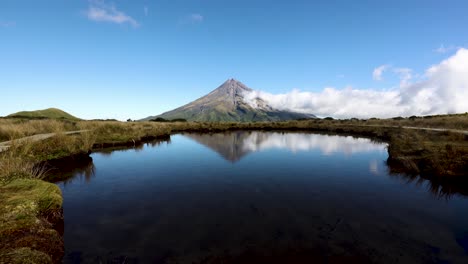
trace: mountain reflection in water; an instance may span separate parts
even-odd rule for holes
[[[333,153],[342,153],[346,155],[351,155],[357,153],[380,151],[386,151],[382,144],[377,144],[366,138],[357,138],[349,136],[325,135],[306,133],[263,132],[251,131],[237,131],[235,132],[204,134],[188,133],[184,135],[206,146],[220,154],[224,158],[229,161],[234,162],[238,161],[248,154],[254,152],[272,149],[286,149],[294,153],[302,151],[320,150],[325,155],[330,155]]]
[[[294,153],[302,151],[309,151],[316,150],[320,151],[323,155],[328,156],[334,153],[341,153],[347,156],[355,154],[377,152],[386,152],[387,143],[376,143],[370,139],[348,136],[328,135],[308,133],[263,132],[255,131],[235,131],[233,132],[206,134],[188,133],[183,135],[213,150],[226,160],[233,162],[237,162],[250,153],[265,151],[271,149],[284,149]],[[388,169],[384,172],[406,184],[415,184],[419,186],[426,186],[427,190],[436,197],[447,199],[456,194],[460,194],[464,196],[468,196],[468,181],[463,179],[435,178],[430,179],[422,178],[416,175],[393,173]],[[377,175],[381,174],[381,167],[385,167],[388,165],[382,160],[371,159],[369,162],[369,170],[372,174]]]
[[[92,161],[73,172],[64,172],[65,176],[76,175],[58,184],[63,192],[65,223],[65,263],[333,263],[337,259],[343,259],[342,263],[358,262],[389,263],[467,263],[466,247],[468,239],[468,199],[464,196],[463,187],[438,186],[436,181],[420,180],[417,176],[391,175],[385,161],[387,157],[386,144],[359,138],[299,133],[257,132],[234,132],[228,133],[172,135],[171,144],[156,143],[105,153],[91,153]],[[428,194],[427,189],[432,193],[449,192],[443,200]]]

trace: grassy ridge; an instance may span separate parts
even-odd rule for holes
[[[14,118],[20,118],[39,119],[56,119],[71,120],[75,121],[80,120],[80,119],[62,110],[55,108],[48,108],[48,109],[32,111],[23,111],[8,115],[7,117]]]

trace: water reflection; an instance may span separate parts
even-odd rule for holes
[[[374,159],[375,160],[370,160],[369,163],[369,170],[372,174],[377,175],[379,175],[379,163],[378,161]]]
[[[226,160],[234,163],[240,160],[250,153],[265,151],[272,149],[284,149],[293,153],[318,150],[325,156],[330,156],[334,154],[339,153],[349,156],[365,153],[386,152],[386,144],[382,143],[377,143],[369,139],[349,136],[328,135],[307,133],[262,132],[254,131],[236,131],[232,132],[207,134],[188,133],[183,136],[190,138],[216,152]],[[428,191],[436,197],[441,198],[448,199],[457,194],[468,196],[468,181],[460,179],[429,178],[422,178],[418,175],[414,175],[398,173],[393,173],[392,168],[388,168],[386,162],[382,160],[370,159],[368,167],[370,174],[377,175],[387,174],[394,178],[400,179],[403,184],[415,184],[418,186],[427,186]]]
[[[169,139],[159,139],[147,142],[136,144],[133,146],[128,146],[124,145],[122,146],[108,147],[100,149],[95,150],[94,152],[100,154],[104,156],[110,156],[114,153],[120,151],[126,151],[131,149],[136,151],[137,152],[141,151],[146,147],[156,147],[165,144],[167,145],[171,143],[170,137]]]
[[[440,199],[451,199],[455,195],[468,196],[468,179],[459,177],[453,178],[433,177],[429,179],[427,178],[423,178],[418,175],[395,173],[391,173],[390,171],[389,176],[397,179],[401,182],[405,184],[413,184],[422,188],[426,188],[431,194]]]
[[[204,145],[220,154],[225,159],[232,162],[237,162],[249,153],[273,149],[286,149],[294,153],[302,151],[320,150],[322,154],[328,156],[337,153],[342,153],[348,156],[355,154],[378,151],[380,152],[385,151],[385,147],[381,143],[377,144],[369,139],[363,138],[356,138],[349,136],[325,135],[306,133],[263,132],[249,131],[239,131],[235,132],[208,134],[195,134],[191,133],[183,135]]]
[[[92,154],[94,161],[76,172],[79,180],[60,183],[64,198],[66,263],[326,263],[333,263],[332,258],[354,257],[341,263],[360,261],[403,263],[468,263],[464,248],[467,240],[468,222],[468,198],[452,195],[448,201],[433,198],[424,190],[415,186],[416,179],[409,181],[402,175],[389,176],[385,163],[387,156],[384,145],[366,139],[298,133],[233,132],[208,135],[187,134],[173,136],[172,144],[156,143],[137,150],[115,151],[112,155]],[[212,149],[231,163],[210,154]],[[437,188],[445,192],[457,191],[451,187]],[[91,177],[92,181],[86,182],[86,171]]]
[[[91,160],[91,162],[84,166],[76,168],[66,173],[65,179],[60,180],[65,186],[70,182],[74,180],[79,180],[87,182],[85,183],[90,183],[90,182],[95,176],[95,166],[93,162]],[[70,177],[66,176],[70,175]]]
[[[96,169],[92,157],[84,155],[75,157],[66,158],[63,160],[54,160],[54,161],[45,163],[47,170],[45,180],[51,182],[57,183],[59,182],[66,185],[74,181],[83,181],[88,183],[95,177]],[[143,151],[145,146],[148,147],[157,147],[163,144],[170,145],[170,139],[168,140],[156,140],[139,144],[132,147],[121,146],[96,150],[94,153],[96,153],[104,157],[110,157],[115,153],[121,151],[127,151],[131,149],[137,152]]]
[[[65,185],[70,182],[76,180],[81,179],[88,183],[90,182],[95,175],[95,167],[92,158],[87,156],[82,156],[78,158],[72,158],[62,162],[60,161],[47,164],[48,168],[45,180],[52,182],[60,182]]]

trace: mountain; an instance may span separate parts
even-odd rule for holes
[[[160,117],[166,119],[185,119],[189,121],[239,121],[243,122],[256,121],[272,121],[291,120],[316,117],[313,115],[279,110],[269,106],[266,102],[259,98],[255,98],[255,108],[245,101],[244,94],[254,91],[235,79],[229,79],[216,89],[204,96],[194,101],[183,106],[156,116],[152,116],[142,119],[145,121]]]
[[[40,119],[59,119],[76,120],[80,120],[80,119],[62,110],[55,108],[48,108],[48,109],[32,111],[23,111],[11,114],[6,117],[17,118],[21,118]]]

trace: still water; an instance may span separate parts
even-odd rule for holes
[[[65,224],[65,263],[261,263],[311,263],[371,262],[378,263],[468,263],[468,198],[461,193],[449,191],[429,181],[413,177],[390,174],[385,162],[387,158],[386,144],[373,142],[369,139],[301,133],[253,132],[232,132],[215,134],[185,134],[173,135],[170,141],[148,144],[139,148],[92,154],[93,161],[68,173],[69,179],[57,183],[63,192]]]

